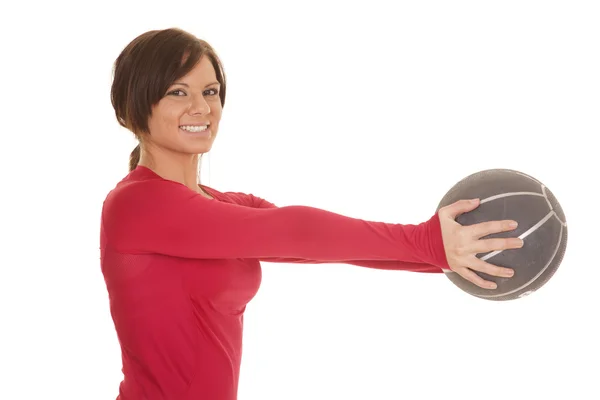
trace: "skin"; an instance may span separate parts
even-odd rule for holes
[[[202,190],[198,183],[197,176],[199,155],[210,151],[216,138],[222,111],[219,95],[220,86],[217,81],[215,71],[208,58],[203,57],[192,71],[172,85],[165,95],[153,109],[149,122],[149,134],[142,137],[140,165],[150,168],[161,177],[183,184],[192,190],[210,198],[210,195]],[[445,252],[451,270],[457,273],[467,280],[483,288],[494,289],[496,284],[483,279],[472,271],[480,271],[493,276],[508,277],[513,276],[513,270],[496,266],[479,259],[475,254],[522,247],[523,241],[517,238],[496,239],[480,239],[486,235],[513,230],[517,226],[510,226],[514,221],[492,221],[464,227],[455,221],[456,217],[462,213],[468,212],[478,207],[479,201],[462,200],[439,210],[439,216]],[[208,135],[201,135],[185,132],[179,128],[183,125],[200,125],[209,123]]]

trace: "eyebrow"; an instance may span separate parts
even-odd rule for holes
[[[174,82],[173,85],[181,85],[189,88],[189,85],[185,83],[181,82]],[[206,87],[217,84],[218,85],[220,85],[221,84],[217,81],[215,81],[210,83],[205,86]]]

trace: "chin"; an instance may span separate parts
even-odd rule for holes
[[[198,155],[199,154],[207,153],[211,150],[212,146],[209,146],[205,145],[203,146],[197,146],[189,147],[184,150],[185,153]]]
[[[181,143],[182,146],[180,148],[183,153],[192,154],[200,154],[209,152],[213,146],[213,140],[202,140],[204,141],[199,141],[195,143],[193,142]]]

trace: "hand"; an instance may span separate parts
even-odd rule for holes
[[[512,269],[493,265],[476,257],[476,254],[500,250],[520,248],[524,244],[520,238],[496,238],[480,239],[481,237],[495,233],[510,231],[516,229],[516,221],[507,220],[501,221],[490,221],[468,226],[464,226],[455,221],[456,217],[463,213],[471,211],[479,206],[479,199],[474,200],[461,200],[440,209],[438,215],[440,219],[442,235],[446,256],[451,270],[455,272],[467,280],[483,288],[494,289],[498,286],[493,282],[485,280],[472,270],[479,271],[493,276],[510,277],[515,273]]]

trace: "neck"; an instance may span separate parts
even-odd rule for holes
[[[142,148],[141,152],[139,165],[151,169],[162,178],[180,183],[194,191],[202,193],[198,180],[198,171],[200,156],[193,154],[182,154],[163,149],[152,149],[151,153],[146,149]]]

